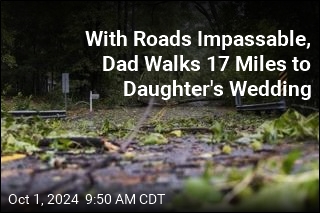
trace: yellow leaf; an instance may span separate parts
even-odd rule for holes
[[[232,153],[232,149],[231,146],[227,145],[224,145],[222,149],[222,153],[227,154],[231,154]]]
[[[181,137],[182,135],[182,131],[180,130],[174,130],[172,131],[168,134],[176,137]]]
[[[131,160],[135,157],[136,153],[134,152],[125,152],[124,154],[124,158],[127,160]]]
[[[252,143],[251,142],[251,147],[254,151],[258,151],[262,149],[262,143],[256,140]]]
[[[104,141],[104,145],[107,150],[111,152],[117,152],[120,148],[117,146],[105,140]]]
[[[1,159],[1,163],[3,163],[16,160],[22,159],[26,157],[26,155],[24,154],[12,154],[14,155],[6,156],[2,156]]]

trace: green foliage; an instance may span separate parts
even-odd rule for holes
[[[317,204],[315,200],[319,198],[319,174],[315,174],[320,171],[315,170],[309,173],[306,173],[303,181],[290,181],[291,178],[285,178],[281,181],[271,184],[267,184],[259,191],[252,196],[245,200],[239,205],[239,209],[244,210],[249,210],[260,209],[266,211],[305,211],[314,208]],[[294,175],[298,179],[302,175]],[[311,203],[307,202],[311,199]]]
[[[107,119],[105,119],[103,124],[102,125],[100,134],[105,135],[109,132],[110,128],[110,121]]]
[[[235,130],[240,128],[245,129],[254,129],[262,123],[264,119],[261,117],[249,115],[247,116],[240,115],[237,113],[227,113],[223,116],[205,116],[197,118],[173,118],[168,120],[158,121],[154,121],[150,123],[155,126],[154,130],[159,133],[168,131],[175,128],[198,128],[196,127],[204,128],[208,128],[211,132],[211,138],[208,138],[205,134],[204,136],[198,135],[198,138],[202,141],[209,143],[215,143],[225,141],[231,141],[240,135]]]
[[[58,138],[50,144],[51,148],[58,150],[65,150],[69,148],[75,144],[75,143],[67,139],[62,139],[60,138],[77,137],[81,137],[84,133],[82,132],[80,133],[74,130],[66,129],[64,125],[62,125],[60,120],[45,120],[38,117],[14,119],[9,115],[2,111],[1,122],[1,150],[2,154],[7,154],[19,152],[27,153],[31,154],[37,151],[39,151],[38,144],[41,139],[48,138]],[[96,133],[92,132],[85,132],[86,136],[96,136]],[[77,130],[80,128],[75,129]]]
[[[67,150],[69,148],[73,145],[73,142],[71,140],[62,138],[56,138],[58,139],[54,139],[52,143],[51,142],[49,147],[55,150],[59,150],[59,151],[63,150]]]
[[[213,142],[221,142],[223,138],[224,134],[223,133],[223,128],[220,122],[215,122],[211,128],[212,130],[212,134]]]
[[[234,132],[233,127],[232,121],[226,120],[228,121],[215,121],[213,125],[210,128],[212,132],[212,137],[211,141],[214,143],[217,143],[225,141],[231,141],[236,137],[236,133]]]
[[[237,139],[236,142],[241,143],[247,143],[264,142],[273,144],[276,143],[280,143],[286,139],[290,139],[295,141],[300,140],[314,140],[319,141],[319,113],[313,113],[306,117],[296,111],[292,109],[288,109],[286,112],[276,119],[266,121],[256,130],[254,134],[247,134],[245,133],[243,137]]]
[[[13,97],[14,107],[15,110],[23,110],[30,109],[31,99],[32,101],[32,95],[28,96],[22,96],[24,95],[20,92],[15,96]]]
[[[283,161],[282,166],[282,170],[287,174],[289,174],[292,170],[294,166],[295,161],[301,156],[301,153],[298,151],[294,151],[290,153],[289,153]]]
[[[222,199],[222,194],[213,184],[212,185],[206,174],[202,177],[196,178],[191,178],[185,181],[183,190],[181,194],[173,199],[172,204],[173,208],[179,207],[178,210],[206,210],[206,208],[210,207],[210,204],[219,203]]]
[[[1,144],[1,149],[2,149],[4,154],[21,152],[30,153],[32,153],[39,150],[35,144],[29,143],[22,141],[16,140],[18,139],[11,134],[7,134],[7,135],[2,137],[3,141]]]
[[[183,191],[174,198],[170,206],[171,210],[180,211],[188,210],[207,211],[219,210],[226,211],[301,211],[312,210],[318,205],[319,193],[319,164],[317,161],[314,169],[307,171],[303,169],[298,172],[294,167],[294,163],[298,156],[298,152],[294,151],[281,159],[277,158],[276,162],[280,164],[280,167],[274,167],[274,159],[261,160],[255,168],[251,168],[241,169],[237,168],[211,167],[210,174],[206,168],[202,177],[198,178],[191,178],[185,181]],[[308,168],[315,162],[310,162],[302,167]]]
[[[4,154],[19,152],[31,153],[38,150],[37,145],[40,139],[49,134],[53,129],[50,124],[37,118],[25,120],[24,119],[16,120],[9,116],[10,115],[6,115],[1,117],[1,152]]]
[[[45,95],[46,100],[42,102],[45,102],[47,104],[46,109],[55,109],[64,108],[65,106],[64,96],[61,92],[60,88],[55,90],[49,92],[46,96]],[[68,105],[71,105],[70,100],[68,100]]]
[[[289,109],[279,118],[272,121],[268,121],[263,124],[260,128],[259,134],[263,137],[261,139],[266,142],[272,143],[276,143],[285,138],[291,138],[297,140],[308,139],[319,140],[319,113],[315,113],[305,117],[301,114],[295,110]]]
[[[148,134],[144,136],[140,139],[141,141],[140,145],[157,145],[155,144],[159,145],[168,143],[168,139],[161,134],[159,133],[151,133],[149,134]]]
[[[257,151],[261,150],[262,146],[262,143],[259,141],[255,140],[250,144],[251,148],[255,151]]]
[[[150,124],[155,126],[154,130],[159,133],[162,132],[166,132],[172,129],[182,127],[205,127],[210,125],[211,120],[209,121],[208,121],[204,118],[197,118],[199,119],[193,118],[178,118],[180,119],[172,118],[174,119],[164,120],[153,120]]]
[[[9,68],[13,68],[17,66],[16,59],[14,56],[7,53],[7,54],[2,55],[1,58],[1,62],[7,65],[8,65]]]
[[[7,103],[6,105],[2,95],[1,96],[1,112],[4,111],[8,111]]]

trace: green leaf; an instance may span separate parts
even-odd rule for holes
[[[101,134],[105,135],[109,132],[110,128],[110,123],[108,119],[105,119],[103,124],[101,128]]]
[[[259,192],[248,198],[241,203],[240,210],[246,210],[250,211],[254,210],[275,211],[280,211],[280,212],[284,211],[289,212],[296,211],[300,211],[304,209],[304,201],[307,196],[308,192],[304,189],[300,187],[300,184],[296,184],[294,182],[290,183],[279,183],[268,186],[263,187]]]
[[[258,131],[258,134],[261,134],[263,141],[271,143],[276,143],[280,141],[280,139],[286,138],[301,139],[315,139],[319,141],[319,113],[316,113],[309,116],[307,118],[305,117],[295,110],[290,109],[280,117],[272,121],[267,121],[261,125]]]
[[[223,138],[223,128],[220,122],[216,122],[212,125],[211,129],[212,133],[212,136],[213,142],[221,142]]]
[[[195,202],[200,204],[203,203],[215,203],[219,202],[222,198],[221,193],[210,184],[206,179],[200,178],[192,178],[188,180],[185,182],[184,193],[191,201],[191,202]]]
[[[58,150],[68,150],[71,146],[74,143],[70,140],[65,138],[58,138],[54,140],[52,141],[54,142],[50,143],[50,148],[52,148]]]
[[[159,144],[157,145],[164,144],[168,143],[168,139],[161,134],[159,133],[153,133],[149,134],[141,138],[142,144],[145,145],[152,145]]]
[[[301,156],[301,153],[300,152],[296,150],[297,151],[293,151],[288,154],[284,160],[282,164],[282,170],[287,174],[289,174],[292,170],[294,166],[295,161]]]

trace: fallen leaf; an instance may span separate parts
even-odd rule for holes
[[[124,154],[124,158],[127,160],[132,160],[136,155],[136,153],[134,152],[125,152]]]
[[[168,143],[168,139],[163,136],[162,134],[158,133],[152,133],[148,135],[147,135],[142,138],[142,144],[145,145],[152,145],[159,144],[157,145],[164,144]]]
[[[222,153],[227,154],[231,154],[232,153],[232,149],[231,146],[227,145],[224,145],[222,149]]]
[[[182,135],[182,131],[180,130],[174,130],[169,133],[170,136],[181,137]]]
[[[262,149],[262,143],[256,140],[252,143],[251,142],[251,147],[254,151],[258,151]]]
[[[117,152],[120,148],[117,146],[105,140],[104,141],[104,145],[107,150],[111,152]]]
[[[1,163],[3,163],[16,160],[22,159],[26,157],[26,155],[24,154],[12,154],[14,155],[6,156],[2,156],[1,159]]]

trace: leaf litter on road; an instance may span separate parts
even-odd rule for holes
[[[2,165],[2,172],[24,168],[32,169],[32,173],[13,173],[2,177],[2,181],[6,187],[2,189],[3,193],[17,190],[9,186],[19,184],[19,180],[15,176],[29,177],[30,181],[24,187],[26,191],[40,192],[44,193],[53,188],[63,190],[67,185],[69,190],[84,194],[91,190],[98,192],[111,189],[118,193],[127,191],[122,186],[131,185],[133,192],[164,190],[173,202],[165,208],[173,210],[210,210],[214,209],[231,210],[249,210],[254,208],[263,209],[273,204],[273,209],[288,210],[293,208],[305,210],[317,205],[315,201],[320,195],[315,189],[319,184],[319,176],[315,174],[319,169],[319,129],[318,114],[313,114],[307,117],[303,116],[296,111],[289,110],[278,118],[243,115],[233,112],[219,111],[219,109],[202,107],[169,107],[165,108],[152,108],[148,117],[141,126],[124,152],[120,152],[120,146],[133,131],[139,118],[144,112],[144,108],[122,109],[109,110],[105,113],[101,110],[95,114],[63,121],[25,120],[16,120],[8,118],[1,118],[2,155],[13,153],[25,153],[30,155],[18,161],[11,161]],[[39,142],[53,137],[90,137],[102,140],[101,147],[87,146],[76,147],[66,140],[47,148],[39,147]],[[65,171],[73,175],[66,179],[42,179],[45,175],[53,172],[57,178]],[[39,181],[52,186],[41,190],[34,181],[35,177]],[[79,187],[76,182],[86,183]],[[286,205],[295,202],[291,207]]]

